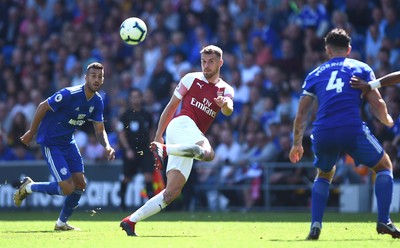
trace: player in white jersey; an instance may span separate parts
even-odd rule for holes
[[[220,110],[223,114],[227,116],[231,115],[233,111],[233,102],[234,92],[232,87],[220,78],[220,69],[223,63],[222,54],[222,50],[218,47],[211,45],[204,48],[200,51],[202,72],[189,73],[183,77],[177,86],[171,99],[161,115],[154,141],[151,144],[151,149],[155,158],[155,165],[157,169],[162,169],[164,158],[168,155],[168,161],[166,171],[167,179],[166,188],[161,192],[152,198],[144,205],[132,214],[126,217],[121,221],[120,225],[128,236],[136,236],[135,230],[135,226],[137,222],[145,219],[157,213],[163,209],[180,195],[181,191],[189,176],[193,163],[193,159],[205,161],[210,161],[214,159],[214,151],[206,137],[204,135]],[[182,106],[181,112],[174,118],[174,115],[181,102]],[[166,131],[166,144],[164,145],[163,132]]]

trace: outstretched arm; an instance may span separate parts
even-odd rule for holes
[[[21,137],[20,138],[21,142],[26,145],[29,146],[29,144],[33,138],[37,131],[40,124],[47,112],[47,111],[51,110],[51,108],[47,100],[45,100],[39,104],[34,115],[31,125],[30,129]]]
[[[312,106],[314,99],[313,97],[305,95],[305,96],[301,97],[296,117],[294,121],[294,125],[293,129],[294,135],[293,143],[289,156],[291,163],[295,163],[299,162],[303,155],[304,151],[302,144],[302,142],[307,121],[308,114]]]
[[[108,160],[114,160],[115,158],[115,150],[110,146],[107,133],[106,134],[104,123],[102,122],[93,122],[93,127],[94,125],[95,132],[97,139],[101,145],[105,148],[107,155]]]
[[[381,95],[377,89],[374,89],[366,94],[366,98],[371,107],[371,110],[375,117],[383,124],[391,128],[394,124],[392,117],[389,115],[385,101],[382,99]]]
[[[181,101],[181,100],[174,95],[173,95],[170,100],[169,102],[161,114],[157,129],[155,136],[154,141],[162,143],[164,143],[162,136],[167,127],[169,123],[172,119]]]
[[[375,80],[371,81],[367,83],[367,82],[357,77],[353,76],[350,83],[351,87],[362,90],[363,94],[365,94],[374,89],[375,89],[386,86],[394,85],[398,83],[400,83],[400,71],[395,71],[397,72],[393,72]]]
[[[219,107],[221,107],[221,112],[226,116],[230,116],[233,112],[233,101],[231,98],[223,96],[219,96],[216,98],[214,98],[214,100]]]

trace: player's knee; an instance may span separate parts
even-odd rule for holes
[[[392,171],[392,163],[387,153],[385,153],[378,163],[371,169],[377,172],[384,170],[387,170]]]
[[[165,190],[164,195],[163,193],[164,199],[164,201],[168,204],[169,204],[174,201],[174,200],[180,196],[181,192],[181,190],[179,189],[174,189],[170,190]]]
[[[75,189],[75,188],[73,184],[65,184],[60,186],[64,195],[69,195],[73,193]]]
[[[79,181],[81,182],[76,182],[74,183],[75,187],[73,188],[82,190],[86,189],[86,182],[84,181]]]
[[[317,176],[317,178],[323,178],[329,181],[330,182],[332,181],[333,177],[335,174],[336,170],[336,166],[334,166],[331,171],[325,172],[320,169],[318,169]]]

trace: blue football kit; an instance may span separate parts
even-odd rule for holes
[[[336,57],[324,63],[308,74],[303,85],[303,95],[308,95],[316,98],[318,102],[318,108],[316,118],[313,123],[312,136],[311,135],[313,149],[315,156],[314,165],[325,172],[330,172],[339,158],[345,153],[349,154],[354,160],[356,165],[362,164],[371,167],[375,166],[383,156],[384,151],[381,145],[362,120],[360,110],[362,102],[361,95],[361,91],[351,88],[350,83],[351,76],[356,76],[366,81],[374,80],[375,76],[372,70],[367,64],[353,59]]]
[[[37,136],[37,141],[41,146],[42,152],[48,165],[50,170],[57,182],[60,182],[71,177],[71,173],[80,172],[84,172],[83,162],[82,157],[77,146],[73,135],[76,129],[83,125],[87,121],[103,122],[103,109],[104,109],[102,97],[97,92],[91,99],[87,99],[84,90],[84,85],[65,88],[57,92],[47,99],[52,111],[48,111],[40,124]]]

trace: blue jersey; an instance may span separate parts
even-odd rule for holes
[[[303,95],[311,95],[317,99],[319,104],[316,119],[313,123],[313,132],[334,128],[349,126],[359,127],[360,131],[363,124],[360,109],[362,101],[361,97],[361,91],[351,88],[350,83],[350,78],[355,75],[366,81],[374,80],[375,76],[371,68],[366,64],[357,60],[346,58],[338,58],[340,57],[329,60],[311,72],[307,77],[303,85]]]
[[[78,86],[65,88],[57,92],[47,99],[52,111],[48,111],[40,124],[37,137],[37,143],[47,146],[62,145],[66,145],[75,143],[73,136],[73,134],[77,128],[81,126],[87,121],[103,122],[103,111],[104,107],[102,98],[97,91],[91,99],[87,99],[84,90],[84,85],[80,85]]]

